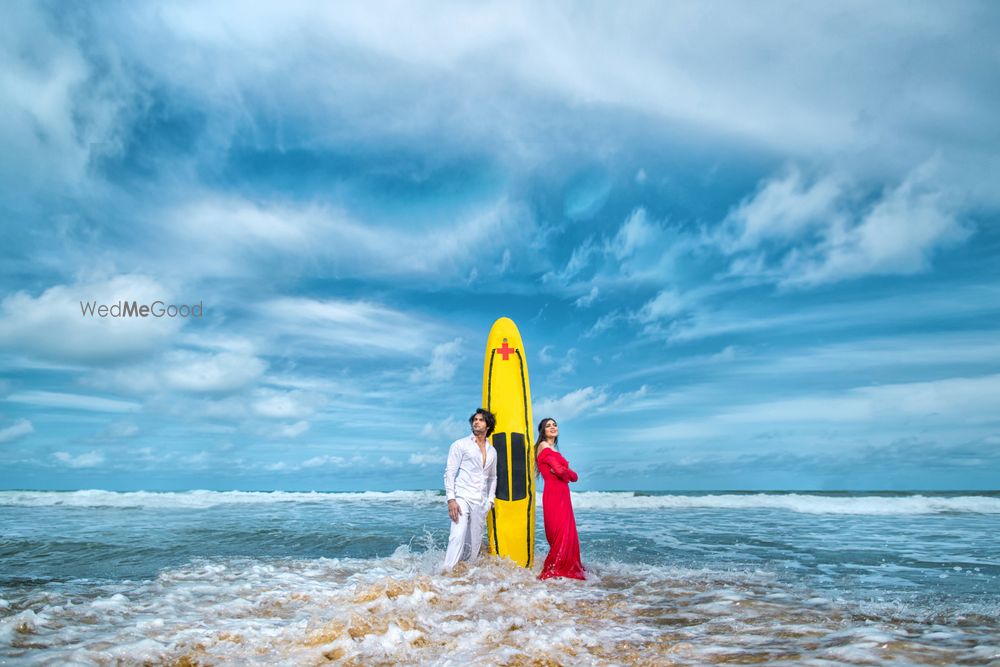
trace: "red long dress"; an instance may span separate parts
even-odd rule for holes
[[[539,578],[562,577],[585,579],[585,572],[581,562],[579,540],[572,507],[568,483],[577,481],[578,475],[570,469],[566,460],[561,454],[550,448],[544,448],[538,456],[538,467],[544,480],[543,503],[544,527],[550,550],[544,564]]]

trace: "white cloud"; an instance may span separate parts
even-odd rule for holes
[[[446,455],[441,451],[436,449],[425,453],[414,453],[409,456],[408,463],[412,466],[443,465],[446,461]]]
[[[866,205],[856,191],[857,185],[828,176],[807,184],[798,170],[766,182],[752,198],[744,201],[729,213],[714,241],[724,253],[735,254],[731,267],[732,274],[764,279],[788,286],[810,286],[877,274],[911,274],[927,270],[932,256],[938,249],[964,241],[972,231],[959,220],[957,202],[940,190],[935,181],[936,163],[927,163],[912,171],[897,187],[886,191],[874,204]]]
[[[20,156],[38,150],[56,170],[68,162],[77,173],[87,167],[87,145],[107,142],[122,96],[142,97],[146,84],[172,91],[206,113],[215,136],[202,143],[224,150],[241,129],[261,133],[251,118],[254,105],[282,100],[292,119],[314,145],[348,136],[362,144],[378,133],[417,138],[443,127],[463,145],[471,138],[541,162],[550,155],[544,141],[554,124],[538,121],[539,91],[544,91],[544,109],[623,109],[629,118],[649,118],[667,131],[736,140],[739,149],[749,146],[823,160],[840,155],[871,169],[899,170],[941,149],[953,182],[967,177],[984,197],[996,202],[990,177],[997,164],[990,64],[998,55],[978,9],[929,4],[907,11],[894,4],[871,6],[773,5],[723,13],[714,5],[687,7],[653,2],[622,12],[613,6],[582,13],[554,5],[438,5],[430,12],[393,2],[382,11],[356,11],[304,2],[240,13],[237,2],[144,8],[133,12],[95,9],[83,25],[103,68],[88,64],[78,36],[53,34],[59,23],[32,9],[14,12],[1,41],[10,53],[3,98],[16,101],[4,124],[11,154]],[[82,134],[79,119],[96,90],[106,112],[85,114]],[[924,47],[942,34],[962,36],[932,52]],[[381,111],[407,107],[405,120]],[[162,53],[185,53],[184,58],[165,61]],[[102,87],[96,70],[112,71]],[[120,70],[137,73],[124,82]]]
[[[748,316],[741,318],[738,314],[707,311],[700,311],[670,323],[665,332],[666,340],[670,342],[681,342],[745,332],[775,330],[781,328],[807,324],[816,318],[804,313],[796,313],[789,315],[761,316]]]
[[[253,386],[261,379],[267,367],[267,363],[253,354],[248,346],[237,343],[231,346],[234,351],[228,351],[223,339],[215,339],[211,341],[212,348],[225,350],[220,352],[209,352],[175,349],[126,367],[95,370],[81,379],[82,383],[98,389],[116,391],[146,397],[175,392],[199,395],[224,395],[236,393]],[[189,337],[192,343],[196,337]]]
[[[576,368],[576,358],[577,352],[575,348],[570,348],[562,360],[560,364],[551,375],[553,379],[565,377],[575,372]]]
[[[284,375],[268,374],[267,379],[267,384],[276,387],[297,389],[326,394],[356,394],[357,388],[355,384],[325,377],[313,377],[302,375]]]
[[[171,213],[170,226],[181,238],[207,245],[206,250],[224,253],[233,249],[251,253],[263,248],[301,252],[309,247],[315,239],[310,234],[333,222],[337,213],[313,207],[295,209],[278,206],[262,206],[244,199],[221,199],[209,198],[198,201],[185,203]]]
[[[572,374],[576,368],[577,349],[573,348],[568,349],[564,355],[560,358],[555,356],[551,353],[552,346],[548,345],[543,347],[539,353],[539,358],[541,362],[547,365],[559,364],[556,368],[550,372],[550,377],[557,378]]]
[[[502,199],[482,202],[476,210],[463,210],[457,219],[398,228],[375,224],[338,206],[254,201],[238,198],[205,195],[200,201],[183,204],[159,220],[162,233],[171,243],[170,262],[184,261],[184,276],[233,276],[256,275],[264,266],[269,272],[298,273],[322,263],[325,271],[341,277],[417,277],[450,280],[487,266],[487,275],[501,275],[511,266],[511,251],[497,248],[491,240],[502,237],[512,244],[532,238],[534,223],[525,206]],[[470,252],[470,248],[482,248],[479,254]]]
[[[334,467],[340,467],[346,465],[348,461],[344,457],[327,455],[325,456],[319,456],[311,458],[303,462],[300,467],[303,468],[315,468],[331,466]]]
[[[535,416],[540,419],[539,415],[550,416],[560,420],[570,419],[594,409],[606,403],[608,399],[607,395],[602,389],[597,389],[592,386],[588,386],[569,393],[561,397],[541,400],[533,405],[532,411]]]
[[[248,396],[239,394],[220,399],[216,399],[206,396],[198,397],[193,401],[172,401],[168,408],[175,415],[195,415],[213,420],[230,422],[247,419],[254,414],[253,406],[255,400],[265,400],[271,398],[270,394],[261,394],[259,389]],[[272,418],[297,418],[299,415],[277,415]],[[279,406],[267,404],[263,407],[266,413],[269,407],[279,411]],[[259,414],[258,416],[270,417],[270,414]]]
[[[18,292],[0,301],[0,349],[6,349],[16,354],[51,361],[87,364],[111,364],[127,362],[165,347],[185,323],[183,319],[166,317],[112,317],[84,316],[80,302],[112,305],[122,301],[137,301],[139,305],[150,304],[157,300],[173,304],[172,291],[151,278],[140,275],[121,275],[110,279],[55,286],[47,289],[36,298],[24,292]]]
[[[681,342],[739,333],[766,331],[795,331],[801,334],[823,332],[839,332],[872,323],[873,313],[877,313],[879,321],[901,324],[925,325],[951,318],[990,317],[998,311],[993,304],[1000,303],[1000,290],[990,285],[973,285],[960,287],[928,288],[880,297],[866,298],[862,296],[843,302],[813,303],[789,312],[759,314],[760,310],[741,304],[736,308],[717,309],[701,308],[672,322],[663,333],[668,341]]]
[[[319,455],[300,462],[281,461],[269,463],[251,462],[240,459],[233,462],[233,467],[239,468],[250,471],[265,470],[271,472],[293,473],[303,471],[310,471],[317,472],[323,469],[340,469],[349,468],[355,471],[362,469],[369,471],[383,471],[387,468],[397,469],[402,468],[404,464],[400,461],[385,455],[381,456],[375,461],[369,457],[358,455],[347,457],[332,455]]]
[[[282,438],[295,438],[300,436],[310,429],[310,424],[308,421],[303,420],[290,424],[282,424],[275,429],[275,436]]]
[[[870,387],[863,387],[852,390],[850,400],[855,397],[869,405],[872,413],[879,415],[897,415],[918,417],[937,416],[951,416],[973,421],[992,422],[997,420],[995,408],[1000,397],[1000,375],[989,375],[980,377],[956,377],[923,382],[901,383]]]
[[[251,410],[258,416],[277,419],[302,419],[312,415],[328,401],[320,394],[296,390],[290,391],[280,391],[266,388],[255,391],[251,404]]]
[[[843,226],[842,201],[845,197],[844,185],[831,176],[819,179],[811,183],[806,182],[798,169],[792,168],[786,174],[764,182],[753,196],[744,200],[728,214],[722,225],[719,241],[727,252],[757,248],[762,242],[774,240],[785,242],[796,241],[815,227]]]
[[[599,335],[610,329],[617,323],[626,318],[618,311],[612,311],[603,315],[596,320],[594,324],[584,335],[585,338],[591,338]]]
[[[210,454],[203,450],[187,456],[181,457],[180,460],[185,466],[190,466],[196,469],[205,469],[210,458]]]
[[[441,382],[447,381],[453,378],[458,365],[462,358],[462,348],[464,341],[461,337],[454,340],[436,345],[433,349],[430,362],[427,366],[414,371],[409,378],[415,383],[430,381]]]
[[[509,248],[504,250],[498,270],[498,273],[502,275],[506,273],[509,269],[511,265],[512,256]]]
[[[636,411],[649,408],[657,405],[657,401],[649,401],[650,395],[648,386],[644,384],[638,389],[634,391],[621,394],[605,405],[599,408],[601,412],[624,412]]]
[[[582,289],[590,289],[590,293],[577,302],[577,306],[588,306],[600,292],[610,293],[624,285],[661,285],[676,278],[678,261],[702,250],[704,242],[693,234],[684,232],[667,220],[660,221],[652,220],[644,208],[638,207],[631,212],[613,234],[599,238],[589,237],[574,249],[565,267],[561,270],[547,272],[542,281],[564,288],[570,293],[579,294]]]
[[[551,271],[543,275],[542,279],[544,283],[554,283],[558,285],[567,284],[576,278],[590,263],[593,257],[599,256],[601,250],[596,244],[592,237],[586,239],[582,244],[574,249],[565,267],[560,271]]]
[[[379,464],[384,467],[395,468],[399,468],[403,466],[403,463],[400,461],[383,455],[379,459]]]
[[[86,468],[99,466],[104,463],[105,459],[104,455],[97,451],[91,451],[74,457],[68,453],[59,451],[53,454],[54,458],[61,463],[72,468]]]
[[[648,323],[666,318],[670,318],[679,314],[684,310],[686,305],[685,300],[677,290],[669,289],[660,292],[640,309],[637,315],[639,321]]]
[[[148,446],[131,450],[129,452],[136,461],[147,464],[147,470],[154,466],[158,466],[167,462],[174,460],[176,456],[176,452],[162,452]]]
[[[0,443],[4,443],[12,441],[34,432],[34,428],[31,422],[26,419],[19,419],[10,426],[0,429]]]
[[[106,427],[101,433],[102,436],[115,439],[122,439],[134,437],[139,433],[139,428],[136,424],[129,422],[117,422]]]
[[[648,221],[645,209],[639,208],[632,212],[619,229],[616,235],[608,244],[608,249],[615,258],[620,261],[632,256],[639,250],[650,245],[658,237],[658,230]]]
[[[105,61],[99,73],[75,41],[58,32],[59,22],[46,15],[44,9],[36,5],[26,4],[7,7],[0,31],[0,99],[4,100],[0,113],[0,148],[9,159],[0,160],[0,186],[8,200],[50,188],[61,196],[82,190],[89,178],[88,168],[93,158],[120,151],[120,131],[123,115],[131,104],[131,92],[129,86],[122,86],[121,72],[115,59]]]
[[[1000,375],[994,374],[977,377],[956,377],[925,381],[850,388],[842,391],[817,391],[810,394],[765,401],[750,401],[721,408],[713,405],[705,417],[683,419],[632,429],[625,437],[632,441],[703,441],[711,438],[737,448],[746,447],[748,439],[777,430],[784,439],[792,438],[796,446],[804,449],[829,447],[833,436],[847,442],[887,442],[896,438],[937,431],[939,438],[961,437],[985,425],[995,424],[997,398],[1000,394]],[[695,408],[689,407],[685,411],[690,414]],[[833,434],[823,429],[836,429]]]
[[[94,396],[34,390],[13,393],[4,400],[38,406],[101,412],[132,412],[137,411],[142,407],[138,403]]]
[[[954,204],[942,193],[919,183],[920,176],[915,174],[884,196],[857,224],[847,229],[833,226],[815,256],[790,254],[784,268],[787,285],[809,285],[833,282],[870,274],[911,274],[928,270],[932,255],[939,249],[965,240],[972,231],[959,220]]]
[[[722,13],[712,5],[692,9],[654,3],[624,14],[611,8],[579,14],[558,6],[440,4],[432,13],[399,4],[390,5],[397,20],[388,26],[380,12],[346,11],[303,3],[249,13],[192,4],[132,15],[139,25],[128,25],[132,42],[147,39],[154,28],[159,48],[143,55],[150,70],[199,97],[220,96],[262,80],[273,85],[282,99],[297,90],[280,75],[309,53],[320,62],[335,61],[339,50],[352,49],[388,66],[438,74],[463,96],[474,90],[496,105],[519,89],[541,89],[568,102],[626,108],[674,121],[686,128],[706,128],[754,142],[812,153],[833,151],[863,141],[947,123],[969,125],[982,120],[984,71],[970,66],[957,48],[940,49],[933,62],[912,57],[913,50],[941,33],[973,32],[980,13],[922,5],[915,13],[890,4],[878,7],[770,6],[747,12]],[[313,94],[319,103],[344,95],[346,85],[365,92],[364,77],[343,76],[325,89],[316,86]],[[498,91],[476,85],[478,78],[467,76],[468,68],[488,63],[489,79],[506,83]],[[170,66],[155,57],[165,49],[184,45],[191,54]],[[203,75],[208,62],[226,63],[208,83]],[[300,76],[311,85],[323,70],[304,66]],[[974,43],[986,60],[996,51],[981,40]],[[901,79],[897,72],[917,69],[919,75]],[[889,94],[897,104],[872,105]],[[218,23],[226,15],[226,30],[208,28]],[[868,39],[875,26],[884,40]],[[471,116],[481,106],[457,110]]]
[[[163,378],[156,368],[150,364],[138,363],[126,367],[95,370],[91,373],[81,377],[81,383],[87,386],[100,391],[112,391],[134,396],[151,397],[164,390]]]
[[[335,351],[345,355],[359,350],[393,356],[406,355],[425,355],[429,340],[440,337],[438,326],[404,312],[366,301],[320,300],[301,298],[282,298],[265,303],[258,308],[260,317],[273,324],[271,334],[279,340],[286,337],[311,341],[312,347],[321,346],[325,355]]]
[[[574,303],[574,305],[579,308],[589,308],[597,298],[599,294],[599,290],[597,286],[593,286],[588,294],[581,296]]]
[[[164,383],[167,387],[181,391],[196,393],[231,393],[252,385],[263,373],[268,366],[265,362],[253,356],[225,352],[207,355],[188,351],[173,351],[165,357],[161,372]]]
[[[744,374],[751,370],[745,364],[750,364],[769,374],[787,377],[810,375],[815,376],[830,375],[849,368],[853,372],[877,373],[885,369],[907,368],[909,372],[926,372],[946,368],[990,368],[995,361],[1000,359],[1000,330],[987,329],[978,331],[956,332],[933,332],[886,336],[785,350],[773,355],[753,355],[743,359],[744,364],[739,373]],[[927,301],[931,311],[936,312],[933,302]]]
[[[646,437],[673,439],[720,437],[745,439],[754,434],[754,430],[763,431],[774,428],[796,434],[805,427],[810,436],[797,435],[814,439],[817,425],[848,429],[862,429],[864,441],[924,433],[927,428],[940,428],[947,437],[962,430],[996,422],[995,407],[1000,391],[1000,374],[981,377],[944,379],[929,381],[854,388],[839,392],[821,392],[799,397],[746,404],[723,410],[701,420],[693,420],[641,430]]]
[[[420,432],[421,437],[426,439],[441,440],[451,442],[461,437],[469,432],[469,426],[467,422],[459,421],[450,415],[441,421],[436,423],[426,422]]]
[[[196,329],[189,329],[180,333],[177,338],[177,344],[186,348],[217,352],[224,352],[249,357],[258,354],[258,344],[243,335]]]

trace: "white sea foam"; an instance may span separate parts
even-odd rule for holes
[[[919,495],[897,496],[872,495],[838,496],[801,493],[710,494],[684,495],[677,494],[653,495],[631,492],[582,491],[572,493],[574,507],[579,510],[655,509],[672,510],[697,509],[776,509],[808,514],[853,515],[910,515],[954,513],[1000,514],[1000,497],[972,495],[956,496],[929,496]],[[391,503],[403,505],[435,505],[443,502],[443,494],[434,490],[376,492],[263,492],[198,490],[181,492],[117,492],[101,490],[82,490],[69,492],[37,491],[0,491],[0,506],[56,506],[146,508],[203,508],[222,505],[285,503]],[[538,506],[542,499],[538,494]]]
[[[801,494],[765,494],[639,495],[632,492],[578,492],[573,494],[573,506],[578,509],[777,509],[809,514],[906,515],[950,513],[967,513],[1000,514],[1000,498],[985,496],[883,496],[879,495],[859,496],[836,496]]]
[[[36,506],[114,507],[125,508],[204,508],[222,505],[286,503],[346,503],[355,502],[417,504],[437,504],[443,502],[443,496],[435,491],[346,492],[340,493],[272,491],[266,492],[196,490],[180,492],[119,492],[100,490],[82,490],[67,492],[39,491],[0,491],[0,505],[15,506]]]
[[[324,663],[442,665],[474,664],[653,665],[667,664],[700,665],[728,656],[738,661],[795,664],[832,658],[843,664],[910,664],[927,646],[908,639],[927,634],[927,625],[865,617],[856,621],[852,609],[830,599],[802,605],[801,594],[765,572],[682,568],[609,562],[591,563],[588,581],[536,579],[538,570],[525,570],[492,558],[442,575],[440,548],[418,553],[401,546],[392,556],[378,559],[257,560],[251,559],[200,561],[163,571],[153,580],[70,588],[60,584],[45,594],[12,601],[19,612],[0,617],[0,660],[45,665],[121,665],[189,663],[224,665],[295,665]],[[937,663],[959,663],[995,628],[963,625],[935,638]]]

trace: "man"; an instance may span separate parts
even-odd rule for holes
[[[461,560],[476,560],[482,544],[486,515],[494,503],[497,482],[496,471],[496,453],[488,440],[496,425],[495,416],[486,410],[480,407],[469,419],[472,434],[456,441],[450,446],[444,478],[451,527],[444,568],[449,571]]]

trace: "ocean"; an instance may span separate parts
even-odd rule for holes
[[[0,665],[507,665],[1000,665],[1000,493],[704,493],[581,492],[572,494],[588,581],[536,580],[546,549],[540,511],[534,571],[489,557],[445,575],[439,572],[449,527],[444,498],[438,491],[340,493],[228,492],[122,493],[90,490],[68,492],[0,491]]]

